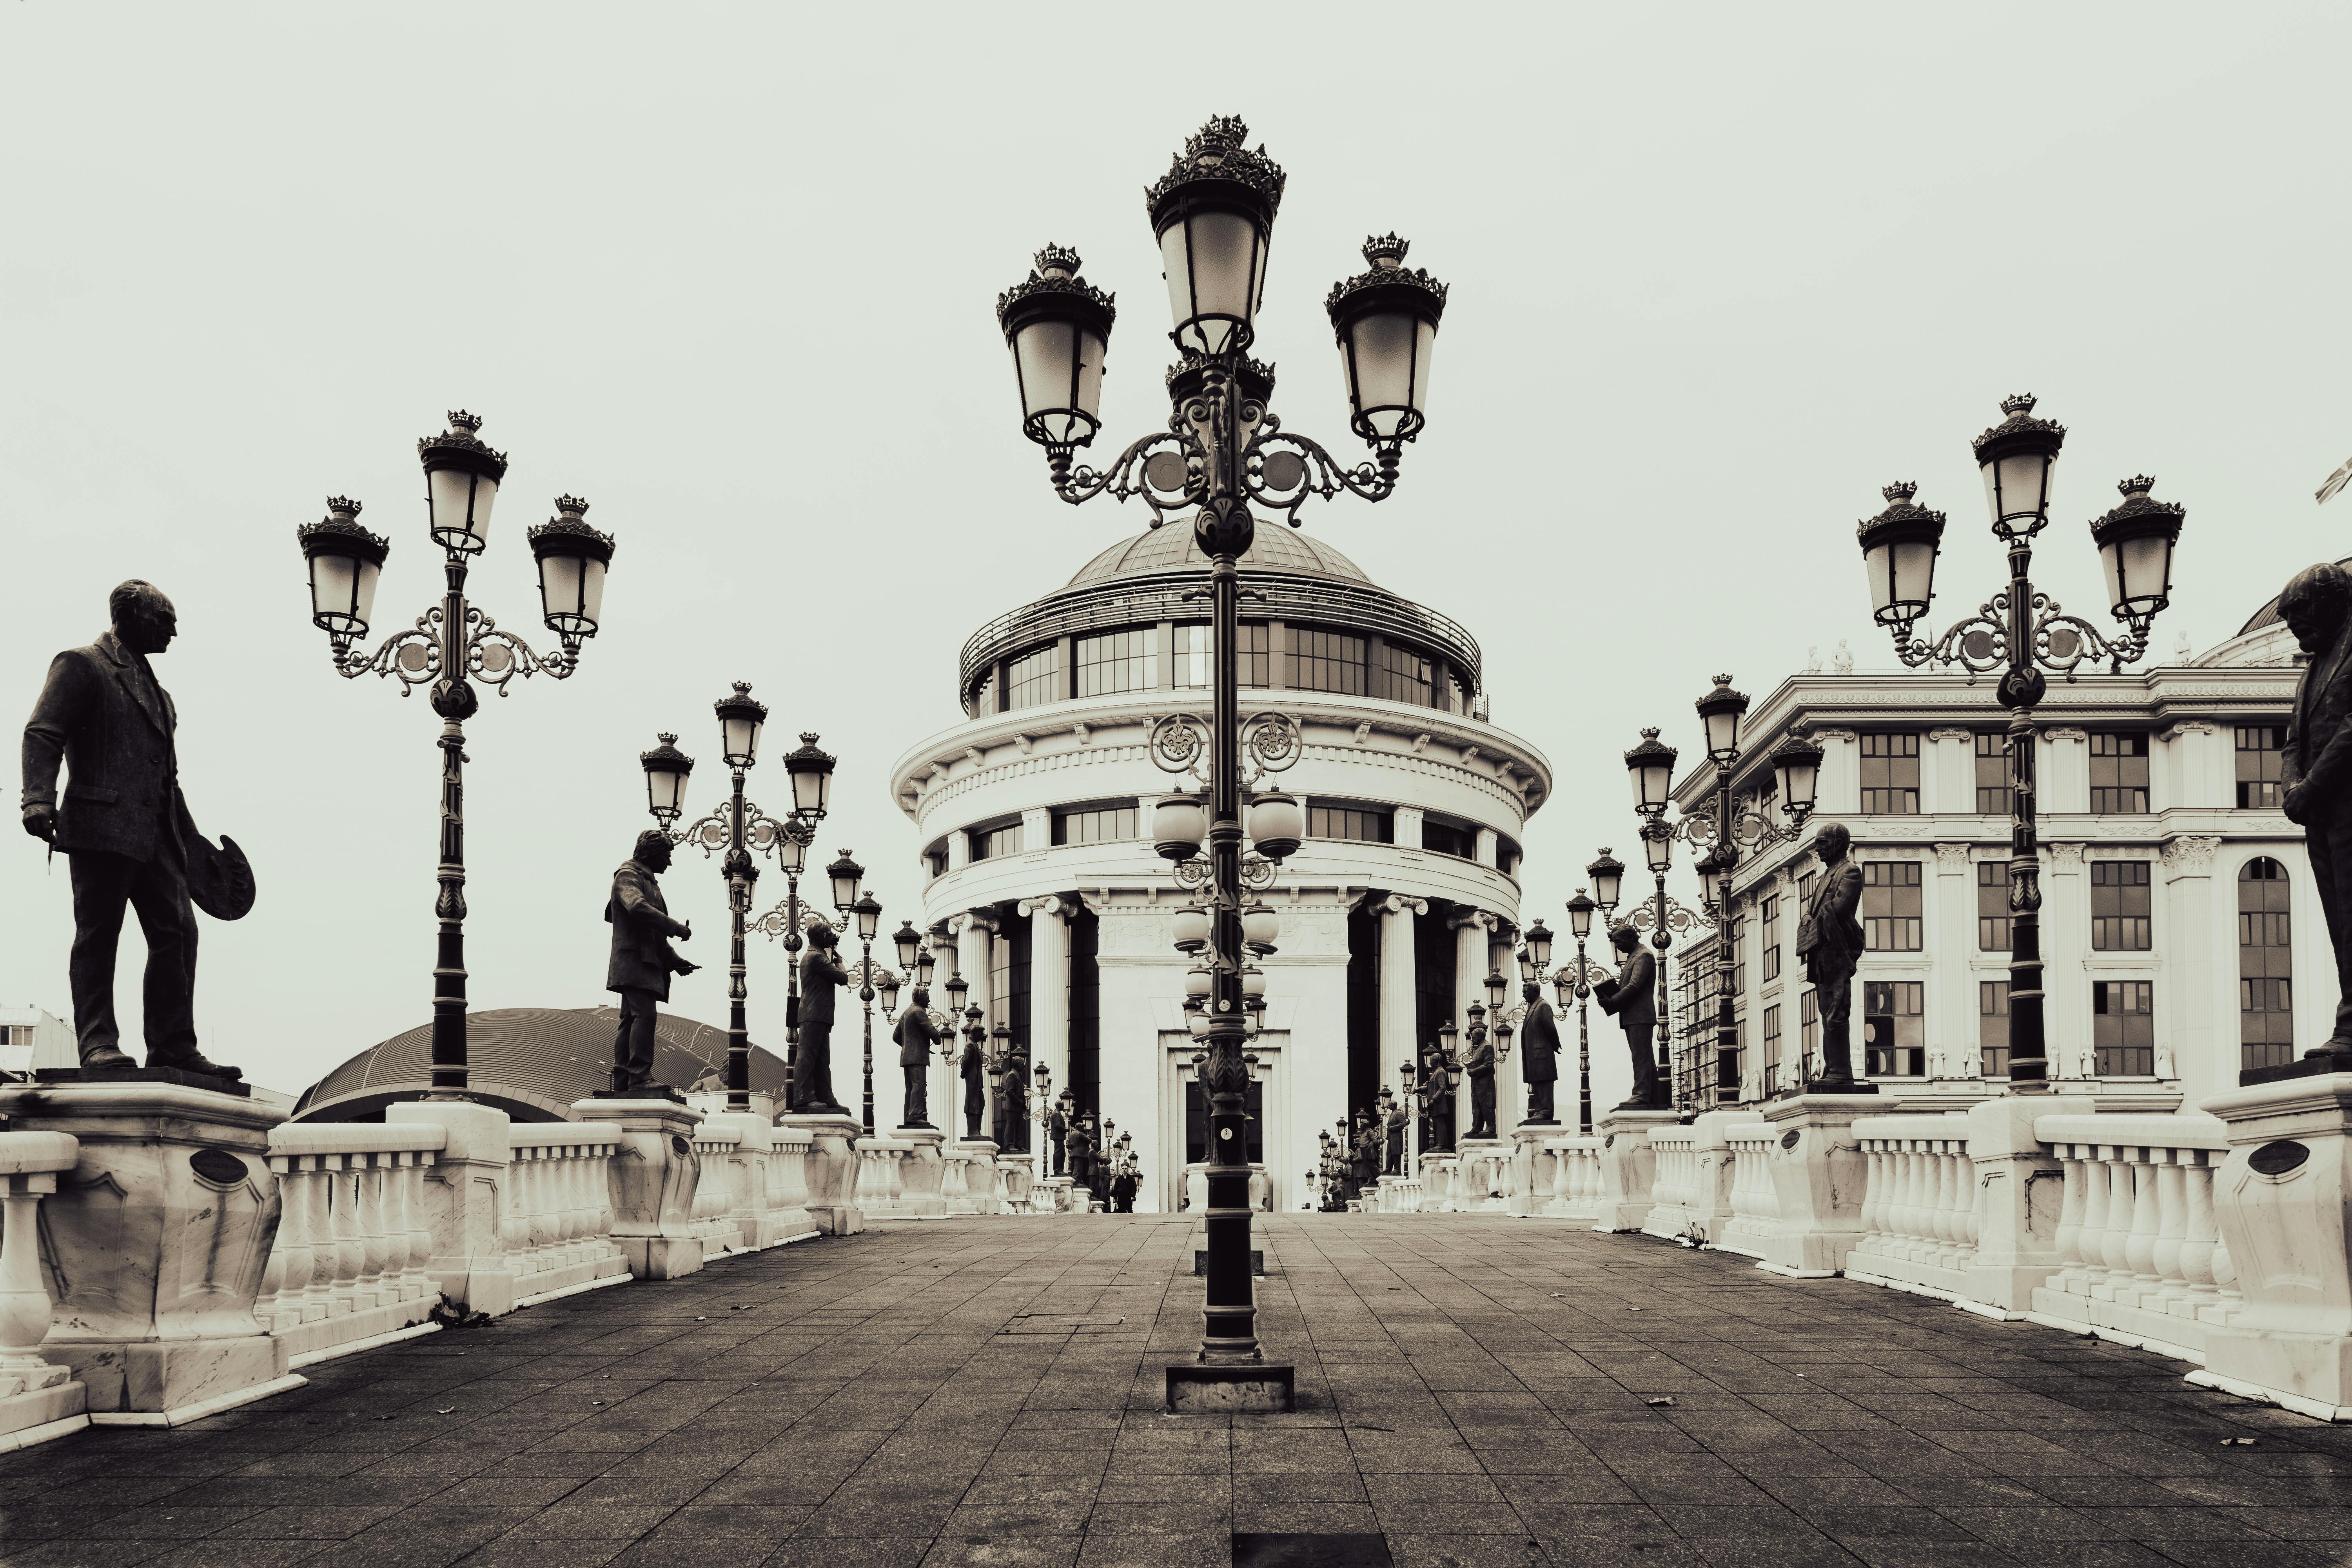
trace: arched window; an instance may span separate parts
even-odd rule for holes
[[[2291,989],[2290,885],[2284,867],[2273,858],[2261,857],[2249,860],[2238,875],[2238,903],[2242,1067],[2248,1069],[2285,1065],[2294,1060]]]

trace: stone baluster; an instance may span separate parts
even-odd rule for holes
[[[87,1426],[87,1388],[67,1366],[50,1363],[41,1352],[52,1324],[53,1308],[40,1262],[39,1204],[57,1191],[58,1173],[72,1170],[79,1159],[80,1142],[69,1133],[29,1131],[0,1132],[0,1449],[40,1440]]]
[[[2081,1147],[2066,1142],[2053,1146],[2062,1163],[2063,1191],[2061,1213],[2055,1234],[2055,1247],[2063,1266],[2053,1285],[2068,1295],[2084,1295],[2088,1292],[2083,1241],[2087,1168]]]
[[[2083,1293],[2087,1297],[2098,1297],[2109,1275],[2105,1256],[2112,1203],[2112,1184],[2104,1157],[2105,1151],[2095,1144],[2078,1146],[2076,1152],[2084,1164],[2084,1204],[2079,1244],[2083,1258]]]
[[[303,1321],[303,1307],[313,1268],[313,1250],[308,1227],[309,1211],[299,1157],[271,1153],[267,1162],[279,1182],[281,1193],[281,1218],[261,1293],[257,1300],[257,1315],[272,1331],[291,1328]]]
[[[2118,1282],[2117,1303],[2128,1306],[2144,1305],[2162,1284],[2156,1268],[2156,1248],[2161,1227],[2157,1162],[2166,1152],[2159,1149],[2138,1147],[2118,1151],[2126,1159],[2123,1168],[2129,1173],[2133,1202],[2132,1223],[2126,1239],[2126,1261],[2131,1276],[2127,1282]]]
[[[2184,1152],[2194,1158],[2185,1160],[2182,1167],[2184,1208],[2183,1237],[2179,1250],[2179,1271],[2186,1284],[2185,1300],[2170,1305],[2169,1311],[2198,1321],[2221,1299],[2215,1274],[2218,1233],[2213,1210],[2213,1165],[2218,1163],[2215,1154],[2206,1151]]]

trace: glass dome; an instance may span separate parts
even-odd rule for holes
[[[1181,520],[1115,544],[1096,555],[1070,579],[1068,586],[1075,587],[1115,578],[1192,568],[1206,571],[1209,562],[1200,550],[1191,527]],[[1259,524],[1251,549],[1239,559],[1243,566],[1327,576],[1363,584],[1372,582],[1366,573],[1339,552],[1312,536],[1271,521]]]

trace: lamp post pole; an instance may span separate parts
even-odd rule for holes
[[[780,937],[787,957],[787,984],[785,1076],[782,1097],[785,1110],[795,1109],[793,1084],[797,1067],[800,988],[798,956],[804,942],[798,885],[816,828],[828,813],[831,779],[838,760],[817,746],[818,733],[804,731],[800,734],[802,745],[783,759],[793,792],[793,811],[778,826],[772,846],[787,877],[787,899],[758,919],[753,927],[772,940]]]
[[[1889,628],[1905,666],[1957,665],[1975,675],[2000,669],[1998,698],[2011,711],[2003,740],[2012,813],[2009,871],[2011,949],[2008,1037],[2011,1093],[2046,1093],[2048,1072],[2039,921],[2040,897],[2033,711],[2048,690],[2044,667],[2072,682],[2080,663],[2105,658],[2114,673],[2146,653],[2154,617],[2168,605],[2171,556],[2185,518],[2185,507],[2149,499],[2155,480],[2142,474],[2119,483],[2123,502],[2089,524],[2102,560],[2112,614],[2126,630],[2110,638],[2034,588],[2030,577],[2032,539],[2047,525],[2050,484],[2066,428],[2032,415],[2037,400],[2025,395],[2002,401],[2003,422],[1982,432],[1972,444],[1992,512],[1992,531],[2006,545],[2009,587],[1932,642],[1911,638],[1912,628],[1929,607],[1945,514],[1913,504],[1917,487],[1906,481],[1884,487],[1886,510],[1859,525],[1858,537],[1873,594],[1874,618]]]
[[[1213,691],[1210,722],[1178,714],[1154,729],[1151,752],[1161,766],[1194,772],[1207,752],[1207,824],[1181,845],[1160,831],[1163,853],[1181,865],[1205,837],[1211,897],[1203,1078],[1209,1110],[1203,1334],[1196,1364],[1168,1369],[1169,1408],[1292,1408],[1293,1368],[1266,1363],[1257,1341],[1250,1264],[1244,962],[1243,748],[1259,773],[1287,765],[1299,752],[1297,730],[1281,715],[1261,714],[1243,727],[1238,691],[1238,560],[1254,542],[1253,501],[1292,521],[1307,497],[1346,490],[1376,502],[1393,492],[1403,443],[1416,438],[1424,418],[1428,361],[1445,299],[1444,286],[1402,265],[1408,247],[1392,234],[1366,243],[1367,272],[1336,285],[1326,301],[1348,380],[1353,430],[1371,446],[1373,460],[1349,468],[1316,443],[1285,430],[1268,410],[1274,374],[1247,356],[1263,293],[1266,247],[1286,177],[1262,150],[1249,151],[1242,121],[1216,117],[1192,137],[1146,199],[1170,286],[1180,362],[1170,382],[1174,408],[1165,428],[1129,446],[1104,472],[1072,466],[1076,449],[1094,440],[1113,300],[1079,279],[1076,253],[1049,245],[1030,278],[1000,297],[998,313],[1019,378],[1024,434],[1045,447],[1054,490],[1073,505],[1103,493],[1143,497],[1158,525],[1169,510],[1192,509],[1195,542],[1209,562]],[[1255,809],[1250,833],[1265,859],[1278,862],[1297,842],[1297,803],[1281,795],[1280,827],[1261,834]]]
[[[437,924],[429,1100],[468,1099],[464,833],[464,723],[480,705],[472,676],[505,696],[513,676],[544,673],[560,681],[575,673],[584,640],[598,631],[602,588],[614,542],[583,521],[588,502],[568,494],[557,499],[558,516],[527,532],[539,569],[545,625],[561,638],[561,651],[540,656],[469,602],[466,593],[469,559],[484,548],[494,500],[509,468],[508,458],[478,440],[479,417],[452,410],[447,431],[416,443],[428,486],[429,534],[445,551],[445,592],[439,605],[369,654],[359,647],[368,633],[376,583],[390,542],[358,525],[359,501],[331,497],[326,519],[297,530],[310,579],[313,624],[329,633],[333,667],[347,679],[369,673],[398,679],[404,696],[424,684],[443,727],[436,744],[443,756],[435,912]]]

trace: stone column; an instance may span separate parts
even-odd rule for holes
[[[1858,816],[1860,808],[1858,733],[1850,730],[1830,728],[1814,730],[1813,738],[1822,748],[1823,755],[1817,781],[1817,813],[1823,820],[1846,819]]]
[[[1393,894],[1375,906],[1381,915],[1379,984],[1379,1071],[1382,1079],[1403,1061],[1420,1059],[1417,1015],[1415,916],[1427,912],[1427,900]],[[1351,1114],[1354,1107],[1344,1108]]]
[[[1943,727],[1928,731],[1922,769],[1922,799],[1919,806],[1923,815],[1968,815],[1975,812],[1974,754],[1974,732],[1967,728]]]
[[[1931,1079],[1981,1079],[1978,984],[1985,977],[1973,970],[1967,960],[1977,952],[1975,864],[1968,843],[1936,843],[1934,875],[1924,901],[1927,912],[1926,951],[1946,959],[1932,965],[1927,975],[1926,1014],[1937,1023],[1928,1031]]]
[[[993,1006],[992,961],[994,919],[988,910],[975,910],[958,917],[955,928],[959,942],[959,969],[968,984],[967,1005],[980,1007],[983,1026],[992,1026]],[[951,1141],[964,1140],[966,1126],[962,1112],[963,1087],[960,1068],[950,1074],[950,1101],[956,1120],[948,1126]],[[983,1138],[992,1128],[992,1100],[987,1096],[986,1077],[983,1072],[983,1109],[980,1123]],[[957,1061],[961,1062],[961,1040],[959,1036]],[[960,1031],[965,1020],[958,1018],[957,1026]]]
[[[1069,990],[1071,976],[1071,950],[1067,917],[1071,911],[1065,895],[1055,894],[1024,900],[1018,907],[1031,921],[1030,1006],[1030,1054],[1033,1079],[1036,1067],[1050,1068],[1050,1082],[1055,1093],[1069,1082]]]
[[[1455,1021],[1464,1050],[1468,1047],[1470,1022],[1468,1008],[1473,1002],[1484,1002],[1483,982],[1487,972],[1486,945],[1496,917],[1477,910],[1461,910],[1450,918],[1448,922],[1455,936]],[[1457,1127],[1465,1132],[1473,1125],[1470,1081],[1465,1072],[1457,1093]],[[1516,1121],[1501,1094],[1506,1077],[1499,1069],[1496,1075],[1496,1131],[1499,1134],[1507,1118]],[[1491,1025],[1488,1041],[1494,1040]]]
[[[2087,731],[2079,728],[2060,725],[2042,731],[2040,761],[2043,768],[2037,777],[2037,810],[2045,815],[2086,814],[2090,809]]]
[[[2086,1079],[2094,1064],[2092,1046],[2087,1033],[2090,1006],[2087,978],[2081,961],[2089,949],[2089,890],[2083,843],[2053,843],[2044,840],[2041,846],[2042,904],[2040,924],[2044,967],[2044,1027],[2048,1080],[2053,1082]]]
[[[2180,836],[2162,845],[2160,868],[2165,900],[2161,1016],[2170,1020],[2157,1035],[2154,1069],[2158,1079],[2180,1079],[2189,1101],[2236,1087],[2239,1056],[2236,1028],[2218,1029],[2214,1005],[2221,984],[2215,973],[2216,960],[2227,953],[2230,962],[2229,979],[2236,979],[2235,943],[2227,928],[2235,922],[2235,890],[2220,919],[2211,869],[2213,854],[2222,842],[2218,837]]]

